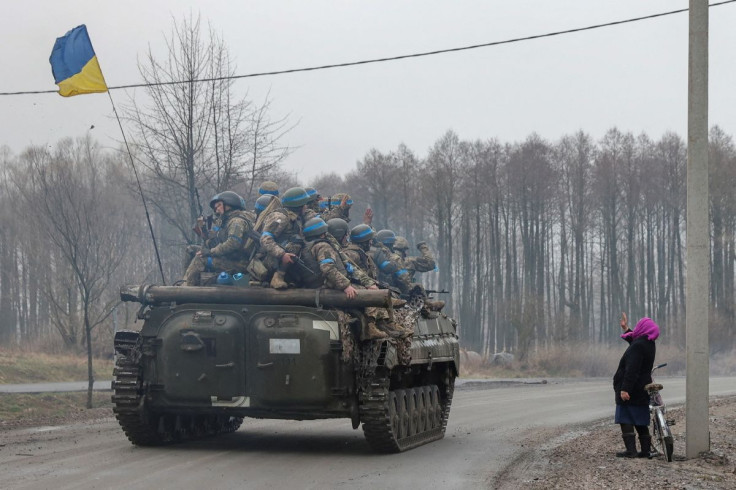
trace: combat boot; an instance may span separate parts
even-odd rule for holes
[[[271,288],[278,289],[287,289],[288,285],[285,280],[285,272],[281,271],[276,271],[273,276],[270,283]]]
[[[368,322],[366,332],[367,335],[365,340],[374,340],[388,338],[389,336],[388,334],[382,331],[378,328],[374,322]]]
[[[395,338],[399,338],[404,336],[404,330],[400,326],[393,322],[387,321],[382,319],[377,323],[378,328],[391,337]]]
[[[636,458],[638,455],[636,448],[636,435],[632,433],[633,434],[623,434],[622,437],[624,441],[626,449],[625,451],[619,452],[616,453],[616,457]]]
[[[400,308],[407,304],[407,301],[405,300],[400,299],[396,298],[391,298],[393,308]]]
[[[424,303],[425,307],[430,310],[435,311],[440,311],[445,305],[445,301],[441,300],[425,300]]]
[[[651,435],[639,435],[639,439],[641,447],[641,451],[637,455],[640,459],[645,457],[651,459],[652,455],[651,454]]]

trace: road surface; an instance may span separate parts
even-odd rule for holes
[[[566,426],[572,434],[577,424],[613,416],[613,396],[610,379],[590,380],[551,380],[546,384],[466,383],[456,390],[445,439],[400,454],[382,455],[372,453],[359,430],[353,432],[349,420],[291,421],[246,419],[238,432],[211,439],[159,448],[144,448],[131,445],[114,420],[58,427],[45,427],[0,432],[0,471],[3,488],[22,489],[145,489],[314,488],[397,489],[438,488],[449,489],[492,488],[495,480],[523,449],[520,444],[531,434],[543,434]],[[663,393],[666,403],[675,404],[684,402],[685,378],[657,377],[665,386]],[[711,378],[711,395],[736,394],[736,378]]]

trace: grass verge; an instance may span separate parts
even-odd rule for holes
[[[62,355],[51,355],[40,353],[16,352],[0,349],[0,384],[13,384],[47,382],[62,382],[87,380],[87,360],[85,356]],[[112,379],[113,363],[112,359],[93,359],[93,370],[95,379],[103,380]]]

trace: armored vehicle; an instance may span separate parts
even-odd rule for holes
[[[144,321],[141,331],[120,331],[115,335],[114,412],[129,440],[135,445],[158,445],[238,430],[244,417],[303,420],[350,417],[354,430],[362,424],[365,437],[374,451],[401,452],[443,437],[449,415],[455,379],[459,369],[459,351],[455,320],[416,301],[399,306],[389,290],[360,290],[352,300],[341,291],[324,289],[295,289],[243,288],[228,286],[176,287],[141,285],[121,288],[121,299],[141,303],[138,317]],[[385,308],[396,321],[414,328],[409,337],[368,340],[365,308]]]

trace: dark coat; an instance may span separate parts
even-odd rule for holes
[[[620,360],[618,368],[613,378],[613,386],[615,393],[615,400],[617,405],[627,404],[632,405],[648,405],[649,401],[648,393],[644,390],[644,386],[651,382],[651,373],[654,363],[656,351],[655,342],[644,337],[640,337],[633,340],[624,339],[631,343]],[[625,403],[620,396],[621,390],[629,393],[631,399]]]

